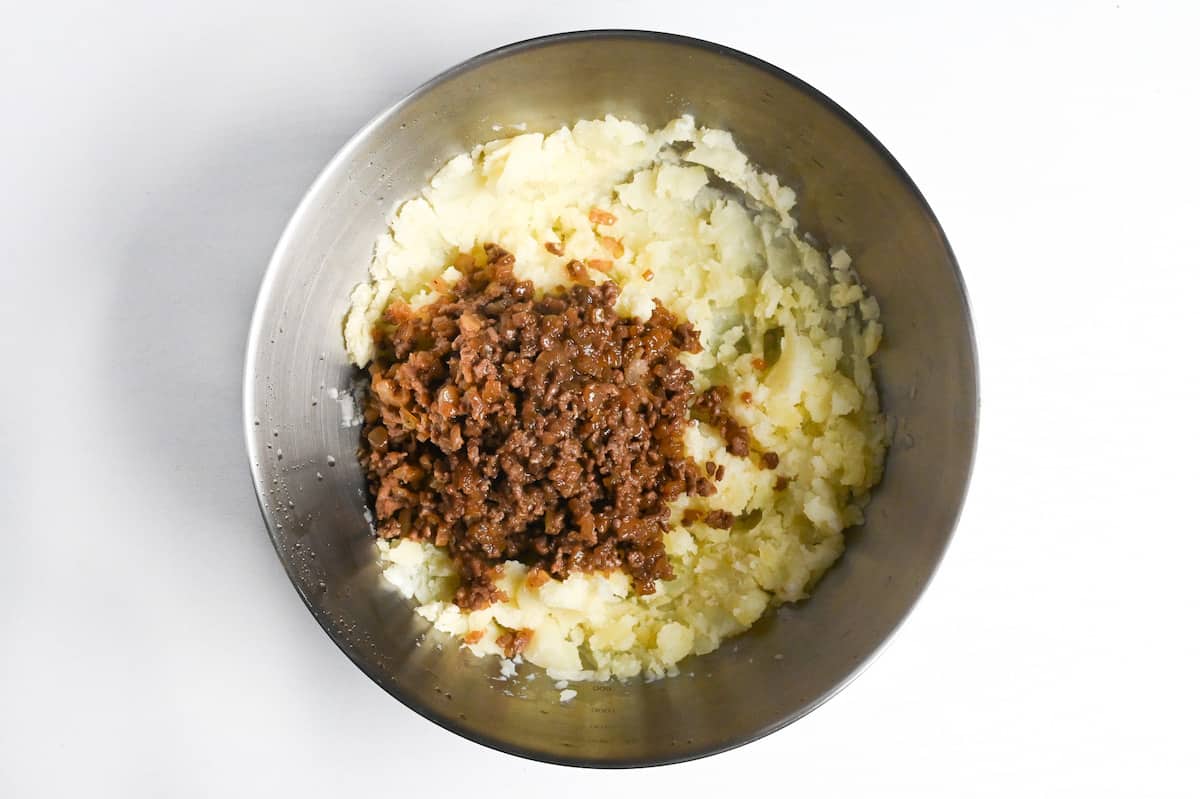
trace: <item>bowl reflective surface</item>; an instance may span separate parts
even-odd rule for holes
[[[334,157],[296,210],[267,269],[251,328],[245,375],[245,425],[253,476],[271,537],[289,576],[316,619],[359,668],[397,699],[436,723],[486,745],[523,756],[576,765],[631,766],[679,761],[728,749],[783,727],[826,701],[862,669],[909,613],[941,558],[961,509],[974,451],[978,406],[976,359],[965,291],[952,252],[934,215],[902,169],[869,133],[830,100],[794,77],[752,57],[707,42],[656,33],[613,31],[566,34],[520,43],[475,58],[433,80],[371,122]],[[864,527],[847,533],[847,552],[806,601],[782,608],[711,654],[682,661],[680,676],[651,683],[578,684],[576,699],[564,704],[549,678],[499,680],[497,659],[477,659],[434,632],[382,578],[367,517],[364,485],[355,457],[359,431],[343,417],[355,370],[346,362],[340,329],[352,287],[365,278],[373,247],[397,201],[415,194],[446,159],[483,141],[514,134],[516,123],[541,132],[611,113],[656,127],[689,112],[703,125],[728,129],[753,161],[799,191],[799,225],[824,245],[844,245],[881,308],[886,337],[876,362],[883,407],[897,426],[883,481],[873,494]]]

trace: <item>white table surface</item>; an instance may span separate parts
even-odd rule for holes
[[[1199,10],[1195,3],[953,3],[623,2],[185,2],[10,3],[0,29],[0,332],[13,353],[0,400],[0,532],[0,796],[412,796],[474,783],[528,797],[641,795],[930,796],[1200,795],[1200,661],[1197,300],[1200,293]],[[890,148],[926,194],[956,248],[973,299],[983,377],[983,417],[975,478],[956,539],[932,588],[888,650],[851,688],[798,724],[740,750],[686,765],[633,772],[590,772],[545,766],[489,751],[438,729],[381,692],[336,649],[302,606],[271,549],[254,500],[240,433],[240,375],[252,300],[273,244],[304,189],[338,146],[369,118],[427,77],[481,50],[533,35],[587,27],[659,28],[721,41],[788,68],[846,106]]]

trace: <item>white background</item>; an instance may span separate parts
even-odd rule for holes
[[[1200,62],[1198,5],[1128,3],[587,2],[157,2],[6,3],[0,34],[0,333],[9,357],[0,404],[0,796],[411,796],[475,785],[523,796],[679,795],[912,796],[1200,795],[1198,434],[1197,303],[1200,292]],[[250,485],[238,418],[243,346],[256,287],[283,223],[322,164],[366,120],[435,73],[482,50],[529,36],[590,26],[662,29],[718,40],[778,64],[832,96],[871,129],[907,168],[942,220],[959,257],[974,304],[983,378],[983,417],[975,478],[957,536],[932,588],[888,650],[852,687],[808,718],[750,747],[691,764],[637,772],[588,772],[543,766],[486,750],[434,727],[390,698],[352,667],[302,607],[269,546]]]

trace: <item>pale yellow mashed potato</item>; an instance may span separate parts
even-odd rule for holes
[[[695,374],[697,391],[719,382],[732,389],[731,413],[751,431],[757,452],[744,459],[727,453],[717,430],[696,422],[685,435],[691,457],[726,467],[715,496],[681,498],[665,543],[676,577],[647,597],[634,594],[626,574],[578,574],[531,589],[525,582],[526,567],[510,561],[498,581],[510,600],[467,613],[450,601],[458,580],[447,554],[429,544],[405,540],[378,542],[386,576],[439,631],[478,640],[466,645],[475,655],[501,654],[495,639],[507,629],[529,628],[536,631],[522,656],[559,680],[671,676],[685,656],[713,651],[723,639],[749,628],[771,605],[803,598],[843,551],[843,529],[860,522],[868,491],[880,478],[885,448],[885,427],[868,359],[880,344],[879,308],[857,280],[845,251],[827,256],[802,240],[790,215],[795,193],[750,164],[726,131],[699,128],[686,116],[657,131],[611,117],[544,134],[530,133],[487,143],[449,161],[420,195],[400,205],[373,257],[369,281],[355,288],[345,330],[347,351],[360,366],[373,357],[370,330],[389,300],[401,298],[418,305],[434,299],[433,278],[454,282],[453,256],[485,242],[496,242],[516,255],[516,274],[545,290],[567,283],[566,259],[611,259],[599,236],[618,238],[625,249],[607,275],[592,271],[593,279],[613,279],[623,287],[617,311],[646,318],[655,298],[699,329],[704,351],[682,358]],[[677,523],[685,508],[730,510],[738,519],[731,531]],[[616,223],[598,226],[588,219],[592,207],[612,213]],[[758,452],[778,452],[778,469],[761,469]],[[545,242],[561,242],[564,257],[547,252]],[[780,475],[792,478],[785,491],[774,490]]]

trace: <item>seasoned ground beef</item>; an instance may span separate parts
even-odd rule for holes
[[[722,510],[711,510],[705,516],[705,523],[709,526],[715,529],[728,529],[732,528],[735,518],[733,514],[728,511]]]
[[[731,394],[730,389],[722,384],[708,389],[697,397],[694,408],[695,416],[718,429],[726,443],[727,450],[734,456],[747,457],[750,451],[750,435],[748,429],[742,425],[731,415],[726,406]]]
[[[514,559],[559,579],[578,571],[626,569],[639,593],[653,593],[655,580],[673,578],[662,540],[669,516],[668,503],[685,494],[711,495],[714,485],[685,453],[683,434],[693,396],[692,373],[677,360],[680,352],[699,352],[698,334],[659,305],[648,321],[620,317],[612,310],[620,290],[615,284],[577,285],[535,298],[532,284],[512,277],[513,255],[489,244],[486,266],[473,270],[463,258],[466,275],[433,304],[416,309],[397,302],[386,310],[378,335],[378,355],[370,367],[371,385],[364,410],[362,461],[375,505],[378,534],[384,538],[407,537],[447,548],[462,578],[454,601],[466,608],[481,608],[502,596],[492,581],[497,566]],[[525,641],[516,633],[506,647],[518,652]]]

